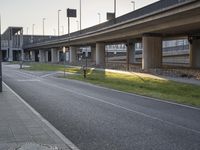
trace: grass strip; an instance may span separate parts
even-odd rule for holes
[[[135,75],[129,75],[104,71],[101,71],[89,69],[87,72],[87,76],[86,80],[82,75],[75,75],[78,74],[83,74],[83,70],[81,68],[73,67],[67,67],[65,72],[76,73],[73,75],[67,75],[67,77],[65,78],[72,79],[87,82],[97,85],[122,91],[147,96],[164,100],[173,101],[178,103],[190,105],[200,107],[200,86],[190,84],[180,83],[168,80],[163,80],[155,79],[147,77],[143,77]],[[33,64],[29,66],[31,67],[26,69],[34,71],[34,70],[43,71],[64,71],[64,69],[63,65],[59,65],[39,64]]]

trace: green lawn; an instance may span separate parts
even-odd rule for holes
[[[162,80],[155,79],[133,75],[128,75],[116,73],[107,72],[94,70],[88,70],[87,77],[88,78],[84,79],[83,75],[75,75],[78,74],[83,74],[83,72],[81,68],[70,67],[66,67],[66,72],[77,73],[73,75],[67,75],[67,77],[65,78],[78,80],[106,87],[122,91],[131,93],[135,93],[141,95],[172,101],[184,104],[192,105],[195,106],[200,107],[200,86],[175,82],[174,81]],[[64,70],[63,65],[59,65],[37,64],[32,64],[30,68],[26,68],[29,70],[52,71],[62,71]]]

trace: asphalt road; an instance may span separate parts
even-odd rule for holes
[[[200,109],[196,109],[179,105],[164,102],[131,94],[124,93],[95,86],[85,83],[77,81],[60,79],[41,72],[32,72],[22,71],[12,66],[7,66],[3,65],[3,81],[8,85],[26,101],[37,111],[69,139],[82,150],[200,150]]]

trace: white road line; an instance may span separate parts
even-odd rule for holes
[[[152,116],[141,112],[130,109],[123,106],[118,105],[113,103],[108,102],[105,100],[91,96],[84,94],[73,91],[59,86],[44,82],[43,82],[44,84],[58,88],[68,92],[74,93],[73,94],[82,96],[92,99],[96,101],[98,101],[102,103],[108,104],[117,108],[119,108],[127,111],[132,112],[145,117],[155,120],[162,122],[166,124],[174,126],[185,130],[190,131],[197,134],[200,134],[200,131],[198,130],[192,129],[178,124],[168,121],[161,119],[157,117]]]
[[[153,98],[149,97],[136,94],[132,93],[131,93],[120,91],[113,89],[108,88],[99,86],[84,82],[74,80],[74,82],[80,83],[80,82],[88,85],[104,89],[114,91],[120,93],[122,93],[130,95],[139,97],[144,98],[150,100],[152,100],[160,102],[169,104],[179,106],[188,108],[198,110],[200,111],[200,108],[195,107],[182,104],[177,103],[164,100],[160,100],[156,98]],[[31,76],[36,78],[40,78],[40,77],[30,74],[23,72],[19,72],[29,76],[31,75]],[[65,80],[67,79],[58,78],[61,80]]]
[[[60,73],[61,72],[52,72],[54,73],[49,73],[41,76],[39,77],[43,78],[53,75]]]
[[[68,139],[59,131],[49,122],[44,118],[32,107],[23,99],[14,91],[5,83],[3,81],[3,83],[16,97],[30,109],[37,117],[51,129],[64,143],[73,150],[78,150],[80,149],[76,146]]]
[[[83,81],[73,80],[73,82],[81,83],[84,84],[99,88],[112,91],[119,93],[127,94],[133,96],[144,98],[148,100],[152,100],[160,102],[169,104],[179,106],[188,108],[193,109],[200,111],[200,108],[195,107],[186,105],[173,102],[172,102],[165,100],[159,100],[159,99],[146,96],[144,96],[132,93],[125,92],[117,90],[104,87],[96,85],[89,83]],[[51,78],[55,78],[61,80],[65,80],[67,79],[53,77]]]
[[[38,82],[42,80],[34,79],[25,79],[23,80],[16,80],[19,82],[37,82],[38,80]]]

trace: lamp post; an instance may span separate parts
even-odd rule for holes
[[[34,35],[34,30],[35,24],[32,24],[32,35]]]
[[[135,1],[131,1],[131,2],[133,5],[133,12],[135,9]]]
[[[82,5],[81,0],[80,1],[80,31],[82,29],[81,24],[82,19],[81,21],[81,16],[82,14],[81,15],[82,7],[81,3]]]
[[[58,10],[58,36],[60,35],[60,14],[59,16],[60,13],[59,12],[62,10]]]
[[[43,37],[45,33],[45,27],[44,23],[46,19],[47,18],[43,18],[42,20],[43,26]]]
[[[99,19],[99,25],[101,22],[101,15],[102,14],[98,13]]]
[[[1,43],[1,14],[0,16],[0,92],[2,92],[2,56]]]
[[[32,44],[34,41],[34,30],[35,24],[32,24]]]
[[[114,0],[114,15],[116,19],[116,0]]]

